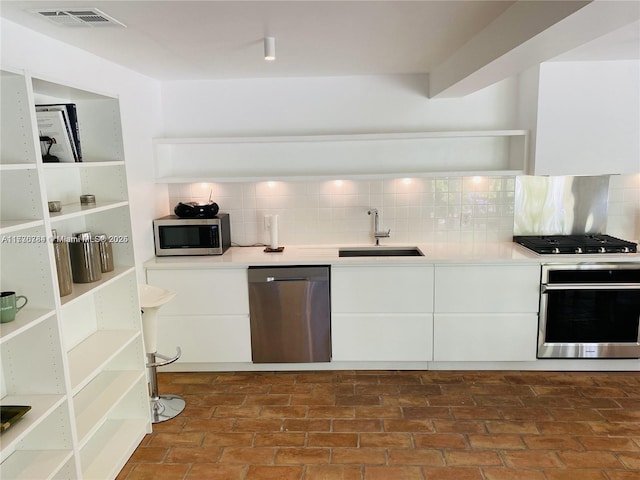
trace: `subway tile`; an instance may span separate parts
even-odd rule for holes
[[[283,431],[303,431],[327,432],[331,430],[331,420],[327,419],[285,419],[283,425]]]
[[[308,445],[314,447],[358,447],[358,435],[354,433],[324,433],[310,432],[308,438]]]
[[[373,447],[396,448],[408,448],[412,446],[412,442],[411,435],[407,433],[360,433],[359,438],[359,444],[361,448]]]
[[[464,435],[458,434],[441,434],[436,433],[432,434],[414,434],[413,436],[416,447],[421,448],[446,449],[451,449],[455,448],[460,449],[468,448],[468,445]]]
[[[276,454],[275,464],[300,464],[304,465],[315,464],[328,464],[330,459],[330,448],[309,448],[279,448]]]
[[[450,467],[440,468],[424,467],[423,472],[426,479],[431,480],[484,480],[484,476],[479,468],[459,467]]]
[[[505,459],[505,464],[510,467],[523,468],[559,468],[564,466],[563,463],[555,452],[539,451],[503,451],[501,456]]]
[[[280,466],[258,465],[251,465],[246,475],[245,480],[300,480],[304,469],[300,466]]]
[[[362,480],[361,466],[326,465],[307,465],[304,480]]]
[[[168,480],[183,479],[189,468],[189,465],[185,464],[172,464],[164,463],[160,464],[140,463],[135,465],[127,477],[127,480],[147,480],[152,478],[159,480]]]
[[[548,480],[543,471],[524,469],[500,468],[483,468],[482,471],[486,480]],[[578,478],[582,480],[582,477],[575,477]]]
[[[275,457],[276,448],[260,447],[224,447],[220,459],[220,463],[262,464],[272,464]]]
[[[478,449],[493,449],[510,450],[514,449],[516,450],[525,449],[526,447],[521,437],[517,435],[509,434],[490,434],[486,435],[474,434],[469,434],[468,438],[471,448]]]
[[[640,451],[640,447],[630,438],[606,436],[584,436],[578,437],[578,441],[583,445],[585,450],[594,451],[616,451],[620,452],[627,451]],[[636,425],[638,429],[638,434],[636,438],[640,439],[640,425]]]
[[[244,465],[224,465],[212,463],[205,463],[201,464],[193,464],[184,480],[201,480],[206,478],[208,480],[244,480],[246,468]],[[183,477],[174,477],[178,479]]]
[[[216,463],[222,450],[222,447],[216,447],[206,446],[204,447],[175,447],[170,449],[165,461],[168,463],[186,463],[190,464],[195,463]]]
[[[337,419],[332,421],[332,432],[382,432],[382,421],[378,419]],[[404,432],[408,430],[400,430]]]
[[[483,450],[475,450],[471,451],[461,450],[446,450],[444,453],[446,464],[450,466],[499,466],[503,464],[501,458],[496,452]]]
[[[412,466],[365,466],[364,472],[365,470],[364,480],[387,480],[392,479],[415,480],[422,480],[423,476],[420,467]]]
[[[575,440],[572,436],[564,435],[539,435],[535,436],[524,436],[523,439],[527,447],[531,450],[544,450],[565,451],[572,450],[579,451],[583,450],[582,445]]]
[[[621,463],[615,455],[609,452],[576,452],[567,451],[563,452],[559,452],[558,455],[567,467],[574,468],[621,468]]]
[[[288,432],[282,433],[279,432],[275,433],[255,433],[254,444],[256,446],[290,447],[297,447],[304,446],[306,441],[306,434],[302,432],[292,433],[294,432]]]
[[[365,449],[355,448],[332,448],[331,463],[334,464],[356,464],[360,465],[365,464],[371,465],[376,464],[386,465],[386,453],[384,449],[373,449],[369,448]]]

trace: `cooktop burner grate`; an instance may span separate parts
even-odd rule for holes
[[[614,253],[637,253],[637,244],[604,234],[585,234],[583,235],[553,235],[531,236],[514,236],[513,241],[522,245],[539,254],[591,254]]]

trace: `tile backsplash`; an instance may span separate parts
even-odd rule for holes
[[[610,177],[607,228],[607,233],[627,240],[636,241],[640,241],[640,174],[633,174],[631,175],[614,175]]]
[[[373,244],[373,218],[367,213],[370,208],[377,208],[380,213],[380,230],[391,230],[390,239],[382,239],[380,243],[460,242],[511,241],[513,227],[515,177],[483,176],[471,177],[403,178],[379,180],[342,180],[299,182],[282,181],[246,183],[201,183],[169,185],[170,211],[180,201],[207,202],[210,196],[220,206],[220,210],[230,214],[233,243],[242,246],[269,242],[268,232],[264,225],[264,215],[279,214],[279,238],[281,244]]]
[[[269,242],[268,232],[264,225],[264,215],[279,214],[279,238],[281,244],[372,244],[373,218],[366,213],[372,207],[380,211],[380,229],[391,229],[390,239],[382,239],[381,243],[461,242],[510,241],[513,233],[515,177],[509,176],[460,177],[404,178],[380,180],[341,180],[298,182],[290,181],[232,183],[169,184],[169,211],[180,201],[207,202],[210,196],[219,205],[221,210],[230,214],[233,243],[240,245],[265,244]],[[640,174],[612,175],[610,179],[607,226],[607,233],[624,239],[637,241],[640,237]]]

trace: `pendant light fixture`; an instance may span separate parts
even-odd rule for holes
[[[275,37],[264,37],[264,57],[266,61],[274,61],[276,57],[275,56]]]

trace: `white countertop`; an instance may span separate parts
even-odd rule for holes
[[[374,247],[371,245],[286,245],[283,252],[273,253],[264,252],[264,247],[231,247],[223,255],[155,257],[144,263],[146,269],[188,269],[283,265],[328,264],[333,266],[344,265],[414,265],[437,264],[512,264],[579,263],[640,262],[640,254],[554,255],[539,255],[513,242],[494,243],[461,243],[383,244],[387,247],[418,246],[425,256],[418,257],[338,257],[338,249],[346,247]]]

